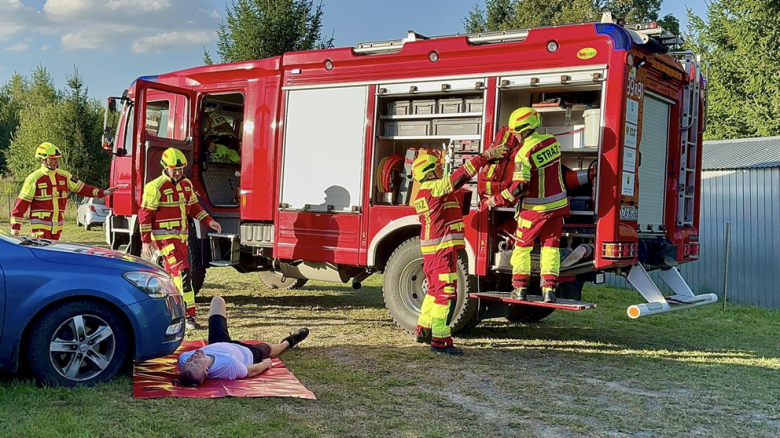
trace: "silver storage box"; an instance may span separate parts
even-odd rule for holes
[[[411,106],[410,101],[396,101],[394,102],[388,102],[387,107],[388,105],[388,110],[387,114],[392,116],[393,115],[409,115]]]
[[[483,112],[484,102],[484,98],[475,98],[471,99],[465,99],[465,112],[470,113],[479,113]]]
[[[389,121],[385,123],[385,136],[389,137],[392,136],[425,136],[430,135],[431,126],[430,121],[408,120],[401,120],[399,121]]]
[[[450,114],[463,112],[464,104],[464,100],[461,98],[455,98],[451,99],[440,99],[437,103],[438,113],[443,114]]]
[[[435,113],[436,104],[436,100],[414,100],[411,102],[412,108],[412,114],[423,115],[430,115]]]
[[[481,118],[467,118],[463,119],[434,119],[433,121],[434,135],[441,136],[452,136],[475,135],[480,135],[482,120]]]

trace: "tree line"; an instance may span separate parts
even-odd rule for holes
[[[706,78],[709,97],[709,123],[705,138],[715,140],[780,135],[780,3],[772,0],[710,0],[704,16],[698,16],[688,9],[688,30],[683,35],[686,41],[685,47],[702,54],[709,65]],[[32,157],[35,146],[44,141],[50,141],[60,146],[64,154],[63,167],[89,183],[106,186],[110,159],[101,149],[103,107],[100,101],[88,97],[88,89],[77,69],[67,76],[63,87],[58,88],[46,67],[39,66],[27,76],[18,73],[0,87],[0,174],[22,179],[39,165]],[[333,47],[334,37],[323,36],[323,4],[314,5],[313,0],[237,0],[226,5],[226,17],[218,28],[217,52],[221,62],[235,62],[275,56],[288,52]],[[476,4],[463,20],[463,30],[468,33],[599,21],[603,9],[608,9],[628,22],[656,21],[675,34],[680,30],[679,20],[672,15],[660,16],[662,0],[485,0]],[[212,63],[211,55],[204,50],[204,63]]]

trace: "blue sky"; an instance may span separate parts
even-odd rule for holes
[[[215,31],[225,11],[226,0],[0,0],[0,83],[5,82],[16,70],[26,75],[38,64],[48,67],[59,86],[63,85],[65,77],[76,65],[90,88],[90,95],[101,99],[120,93],[137,77],[201,65],[204,45],[215,55]],[[351,46],[361,42],[402,38],[410,28],[424,35],[454,34],[462,31],[462,19],[478,0],[324,0],[325,8],[324,28],[327,33],[335,32],[336,46]],[[685,7],[691,7],[699,16],[705,13],[705,0],[664,0],[662,15],[669,13],[677,15],[685,26]]]

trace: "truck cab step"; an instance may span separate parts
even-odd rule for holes
[[[480,292],[469,294],[469,298],[497,301],[501,301],[510,304],[552,308],[556,309],[572,311],[581,311],[595,308],[597,304],[581,301],[559,298],[556,303],[545,303],[542,296],[538,295],[528,295],[528,300],[519,300],[510,298],[510,292]]]

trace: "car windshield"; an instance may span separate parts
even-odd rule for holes
[[[105,203],[104,198],[92,198],[92,204],[101,205],[105,205]]]

